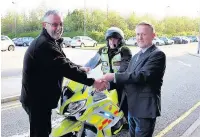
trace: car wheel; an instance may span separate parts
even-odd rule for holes
[[[23,46],[26,47],[28,45],[25,43],[23,43]]]
[[[156,46],[159,46],[159,44],[160,43],[156,42]]]
[[[80,47],[83,47],[81,48],[85,47],[85,44],[84,43],[81,43]]]
[[[16,48],[12,45],[11,44],[8,48],[8,51],[14,51],[15,49]]]
[[[94,42],[93,47],[96,47],[97,45],[97,43],[95,43]]]
[[[66,48],[66,44],[64,42],[62,45],[62,48]]]
[[[138,46],[137,42],[133,45]]]

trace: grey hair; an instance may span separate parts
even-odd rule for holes
[[[43,17],[43,21],[45,22],[48,16],[53,15],[62,15],[60,14],[62,13],[57,10],[48,10]]]
[[[155,29],[154,29],[153,25],[147,22],[143,22],[145,21],[141,22],[136,26],[136,28],[141,25],[144,25],[150,27],[153,33],[155,33]]]

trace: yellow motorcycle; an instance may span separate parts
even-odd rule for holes
[[[106,90],[101,92],[96,92],[94,88],[87,86],[65,78],[63,84],[63,91],[58,104],[58,113],[61,117],[60,121],[52,129],[52,137],[83,137],[87,136],[90,137],[93,135],[88,135],[87,131],[91,132],[94,136],[99,137],[110,137],[114,135],[120,136],[124,136],[129,133],[122,127],[126,123],[123,112],[119,110],[117,93],[115,89],[110,91]]]

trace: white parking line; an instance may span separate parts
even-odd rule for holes
[[[10,136],[13,137],[29,137],[30,131],[28,131],[28,132],[16,135]],[[53,120],[52,121],[52,127],[55,127],[59,122],[60,124],[60,120],[64,118],[58,117],[57,119]],[[51,137],[51,135],[49,136]]]
[[[191,108],[183,114],[177,119],[174,121],[164,129],[155,136],[156,137],[162,137],[166,134],[171,130],[178,124],[182,121],[195,110],[200,106],[200,101],[198,102]]]
[[[10,136],[13,137],[29,137],[29,132],[19,135]]]
[[[15,108],[20,107],[21,107],[21,103],[17,103],[13,104],[5,105],[1,107],[1,111],[3,111]],[[56,119],[52,120],[52,127],[56,126],[59,122],[60,124],[60,120],[64,118],[63,117],[58,115],[57,114]],[[25,133],[24,133],[11,136],[12,137],[29,137],[29,135],[30,131],[29,131]]]
[[[200,115],[199,118],[191,125],[181,137],[187,137],[191,136],[191,135],[200,125]]]
[[[1,107],[1,111],[3,111],[15,108],[20,107],[21,107],[21,103],[17,103],[15,104],[3,106]]]
[[[2,77],[0,78],[3,79],[3,80],[6,79],[22,79],[22,78],[21,74],[20,76],[8,76],[4,77],[6,76]]]
[[[186,67],[191,67],[191,64],[188,64],[183,62],[179,60],[176,60],[183,65],[188,66]]]

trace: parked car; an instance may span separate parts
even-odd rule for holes
[[[189,40],[184,38],[184,37],[179,36],[175,36],[170,39],[174,40],[174,44],[186,44],[191,42]]]
[[[125,41],[125,44],[131,46],[137,46],[137,42],[135,37],[133,37],[129,38],[129,39]]]
[[[191,41],[192,42],[198,42],[198,37],[196,36],[187,36]]]
[[[19,38],[13,38],[12,41],[15,41]]]
[[[165,44],[166,45],[170,45],[174,44],[174,40],[172,40],[166,37],[159,37],[159,39],[163,40]]]
[[[18,46],[30,46],[30,43],[35,39],[32,37],[23,37],[19,38],[15,40],[14,41],[15,45]]]
[[[193,41],[192,40],[185,36],[181,36],[182,39],[188,42],[185,43],[189,43]]]
[[[72,39],[69,37],[63,37],[63,44],[62,42],[63,46],[63,48],[66,47],[64,48],[69,47],[72,46],[70,44]]]
[[[77,47],[84,47],[88,46],[93,47],[97,46],[97,41],[96,41],[91,38],[87,36],[75,36],[74,38],[73,36],[71,43],[70,44],[72,48]]]
[[[10,51],[14,51],[15,49],[15,45],[13,41],[7,36],[3,35],[1,35],[1,51],[6,50]]]
[[[157,37],[155,37],[152,42],[153,42],[154,45],[159,46],[165,45],[165,42]]]
[[[182,40],[181,37],[179,37],[175,36],[170,39],[173,40],[174,40],[174,44],[182,44]]]
[[[13,38],[12,40],[15,44],[16,46],[16,41],[20,38]]]

